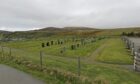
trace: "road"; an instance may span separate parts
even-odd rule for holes
[[[44,82],[32,77],[32,76],[25,73],[21,71],[20,71],[8,66],[0,64],[0,84],[46,84]]]

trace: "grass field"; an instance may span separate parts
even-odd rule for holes
[[[77,56],[81,56],[81,58],[82,60],[86,60],[86,58],[90,58],[91,53],[92,53],[98,49],[101,46],[105,45],[105,47],[101,50],[97,52],[99,52],[95,59],[96,61],[95,63],[94,60],[89,63],[87,62],[86,64],[84,61],[81,61],[81,76],[83,77],[87,77],[91,80],[94,81],[98,80],[98,82],[94,84],[139,84],[140,82],[139,77],[140,79],[140,73],[128,69],[122,66],[124,64],[132,64],[132,60],[130,55],[125,48],[124,44],[119,37],[117,38],[108,38],[100,40],[97,41],[93,43],[89,43],[84,46],[81,46],[75,50],[71,50],[70,47],[71,44],[74,44],[74,42],[70,41],[62,45],[54,45],[50,47],[43,48],[42,50],[41,45],[42,42],[46,42],[46,40],[39,40],[19,41],[15,42],[1,43],[1,45],[7,46],[4,48],[5,54],[5,55],[9,53],[9,49],[7,48],[11,48],[12,50],[12,56],[24,57],[25,58],[30,60],[34,63],[38,63],[39,65],[39,51],[41,50],[44,52],[43,57],[43,66],[52,69],[57,69],[61,70],[65,73],[69,73],[69,72],[77,75]],[[40,78],[41,79],[45,80],[47,84],[49,83],[52,84],[66,84],[66,82],[59,78],[56,78],[50,75],[42,74],[42,72],[37,71],[28,69],[24,66],[19,65],[15,64],[12,64],[12,62],[7,65],[9,65],[13,66],[21,70],[25,71],[34,75]],[[65,46],[66,48],[66,52],[62,54],[61,55],[60,50]],[[99,83],[101,82],[99,80],[103,81],[103,83]],[[83,56],[85,58],[83,59],[82,58]],[[55,39],[50,39],[53,40]],[[76,83],[71,83],[74,84]]]
[[[41,47],[41,43],[46,43],[48,41],[55,40],[53,41],[57,42],[57,39],[48,39],[44,40],[36,40],[32,41],[34,40],[24,41],[17,41],[8,43],[4,43],[1,45],[8,47],[10,47],[16,49],[20,49],[24,51],[35,53],[39,53],[40,50],[42,50],[45,54],[59,56],[73,57],[82,56],[89,56],[90,54],[90,52],[94,51],[96,49],[100,46],[100,44],[104,43],[104,40],[97,40],[97,42],[91,43],[92,42],[87,42],[86,45],[81,45],[80,41],[74,42],[71,40],[68,41],[70,42],[67,42],[62,45],[54,45],[56,44],[43,48]],[[73,45],[74,44],[80,44],[80,47],[75,49],[76,50],[72,50],[71,48],[71,45]],[[65,51],[64,53],[60,53],[61,49],[62,51],[65,46]]]
[[[105,44],[105,48],[100,52],[96,59],[99,61],[108,63],[123,64],[132,64],[133,62],[130,56],[130,53],[127,52],[127,48],[126,50],[125,48],[124,44],[125,45],[121,40],[120,38],[115,38],[108,40]]]

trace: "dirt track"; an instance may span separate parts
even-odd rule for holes
[[[0,64],[0,84],[46,84],[44,82],[34,78],[32,76],[27,74],[23,72],[10,67],[5,65]]]

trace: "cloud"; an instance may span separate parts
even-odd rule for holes
[[[0,6],[0,29],[11,30],[28,30],[36,28],[42,28],[52,26],[58,27],[73,26],[86,26],[91,27],[106,28],[121,27],[125,27],[140,26],[140,16],[139,18],[140,12],[140,1],[138,0],[0,0],[1,1]]]

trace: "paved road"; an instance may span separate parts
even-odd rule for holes
[[[27,74],[23,72],[10,67],[5,65],[0,64],[0,84],[46,84],[44,82],[34,78],[32,76]]]

